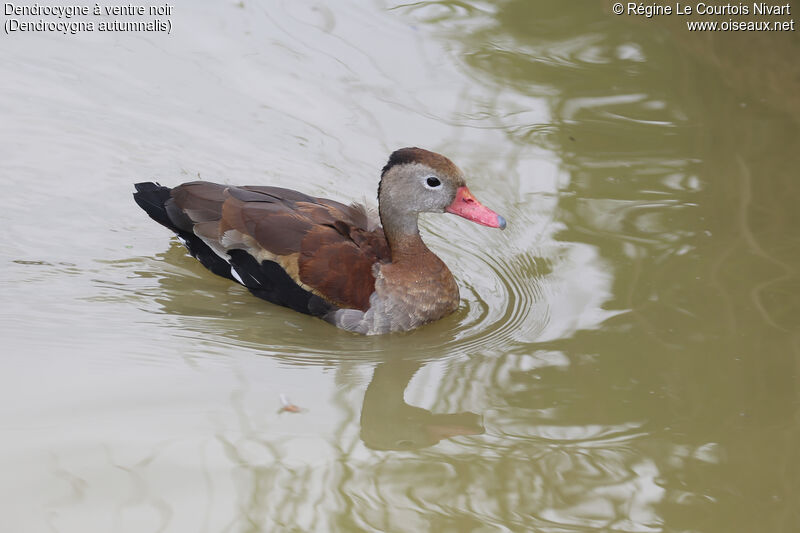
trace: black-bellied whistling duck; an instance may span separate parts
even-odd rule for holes
[[[150,182],[135,184],[134,200],[151,218],[175,232],[195,258],[213,273],[240,282],[255,296],[323,319],[343,329],[367,335],[409,330],[439,319],[456,310],[459,300],[458,286],[446,265],[426,247],[420,236],[417,223],[419,212],[450,212],[486,226],[505,228],[505,219],[477,201],[467,188],[462,171],[445,156],[418,148],[404,148],[393,152],[382,171],[378,194],[380,224],[359,204],[346,205],[332,200],[312,197],[293,190],[266,186],[232,186],[200,181],[185,183],[172,189]]]

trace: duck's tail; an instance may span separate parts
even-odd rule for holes
[[[134,185],[136,191],[133,195],[135,201],[152,219],[174,232],[186,247],[192,256],[199,260],[207,269],[216,274],[234,281],[229,263],[216,254],[209,246],[193,233],[191,225],[184,222],[185,216],[174,205],[171,195],[171,189],[154,182],[142,182]]]
[[[152,219],[177,233],[180,231],[170,219],[167,211],[166,204],[171,197],[171,189],[157,183],[149,182],[141,182],[134,185],[136,191],[133,195],[135,201]]]

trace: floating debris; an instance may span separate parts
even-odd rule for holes
[[[292,403],[288,397],[283,393],[281,393],[280,396],[281,407],[278,412],[280,413],[287,412],[294,413],[298,413],[302,411],[302,408]]]

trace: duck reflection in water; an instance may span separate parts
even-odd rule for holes
[[[435,414],[428,410],[407,404],[404,399],[404,392],[415,373],[424,365],[421,361],[395,360],[378,364],[374,372],[373,377],[365,393],[361,415],[361,439],[367,447],[376,450],[412,450],[433,446],[443,439],[465,435],[478,435],[484,432],[480,415],[470,412]]]

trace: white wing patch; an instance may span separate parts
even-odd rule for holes
[[[242,279],[233,266],[230,267],[231,272],[231,276],[238,282],[243,285],[245,285]]]

